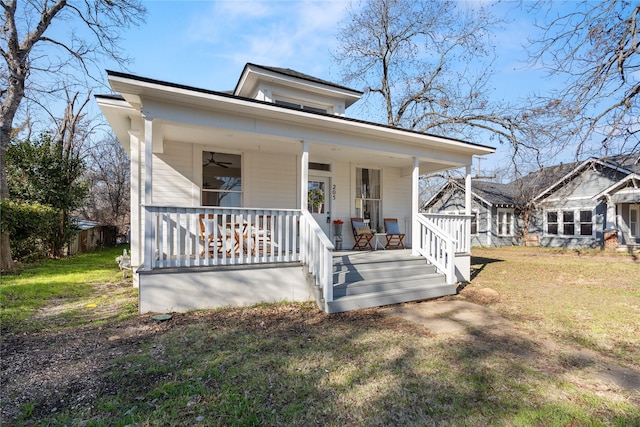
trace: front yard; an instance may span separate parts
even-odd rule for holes
[[[170,321],[158,322],[132,311],[136,296],[127,283],[118,279],[117,267],[86,280],[88,286],[72,285],[73,292],[65,296],[58,291],[46,297],[46,282],[59,280],[50,276],[42,285],[34,285],[38,274],[27,280],[5,275],[2,284],[2,387],[0,394],[1,425],[322,425],[555,426],[640,425],[640,261],[629,256],[509,248],[474,250],[474,279],[459,294],[443,301],[470,300],[497,311],[509,328],[468,326],[464,331],[438,332],[392,315],[386,309],[374,309],[326,316],[312,304],[280,304],[173,315]],[[428,311],[430,301],[412,305]],[[117,252],[104,254],[105,266]],[[20,289],[31,289],[28,297]]]

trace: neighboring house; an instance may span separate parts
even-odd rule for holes
[[[470,236],[472,246],[500,246],[511,245],[515,243],[516,229],[515,213],[516,209],[515,199],[511,185],[477,180],[471,180],[471,192],[472,198]],[[465,191],[464,180],[456,179],[450,179],[423,207],[424,211],[435,214],[455,216],[465,213]]]
[[[502,184],[472,180],[472,245],[491,246],[500,246],[525,243],[523,237],[527,238],[526,243],[552,247],[579,248],[599,248],[614,246],[623,249],[634,248],[640,244],[640,152],[548,167],[508,184]],[[459,180],[451,180],[434,196],[426,203],[424,209],[431,213],[458,213],[464,206],[463,199],[464,193]],[[527,230],[524,234],[525,223]]]
[[[213,91],[116,72],[108,72],[108,80],[116,95],[97,95],[96,100],[131,160],[131,258],[135,285],[139,287],[140,311],[163,311],[258,303],[262,301],[316,299],[323,310],[333,312],[455,293],[456,279],[469,277],[469,217],[459,217],[446,224],[458,237],[446,233],[428,216],[419,213],[419,175],[466,166],[468,177],[473,156],[495,152],[491,147],[344,117],[346,109],[360,98],[363,93],[288,69],[246,64],[233,93]],[[428,259],[445,285],[432,293],[418,292],[428,282],[412,278],[411,291],[400,291],[404,277],[400,250],[383,256],[383,251],[366,254],[334,251],[335,232],[332,221],[343,220],[342,243],[347,250],[354,244],[350,223],[352,217],[365,217],[373,230],[383,225],[383,218],[397,218],[411,255]],[[367,296],[354,296],[352,282],[364,273],[364,268],[355,266],[356,257],[386,256],[386,268],[397,266],[389,280],[368,281]]]

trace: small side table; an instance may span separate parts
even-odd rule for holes
[[[374,251],[378,249],[378,246],[380,246],[380,249],[385,250],[385,244],[382,244],[384,243],[380,241],[380,236],[385,236],[386,239],[386,233],[374,233],[375,237]]]

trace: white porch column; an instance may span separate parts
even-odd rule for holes
[[[302,149],[300,169],[301,171],[300,181],[301,179],[300,188],[300,209],[304,211],[304,210],[308,209],[308,178],[309,174],[308,169],[309,146],[307,141],[302,141]]]
[[[143,241],[142,231],[141,200],[141,171],[140,152],[141,148],[140,139],[141,132],[132,126],[132,130],[129,131],[130,147],[129,153],[130,159],[130,213],[131,213],[129,234],[130,238],[131,264],[133,273],[142,264],[143,260],[141,248],[141,244]],[[133,274],[133,283],[134,287],[138,287],[138,274]]]
[[[466,165],[465,184],[465,215],[470,216],[472,211],[471,182],[471,165]]]
[[[412,218],[411,225],[411,240],[412,256],[418,256],[418,243],[420,240],[419,232],[420,228],[418,224],[417,216],[419,213],[419,159],[416,157],[413,158],[412,183],[411,196],[411,211],[412,209],[411,218]]]
[[[144,196],[143,201],[145,206],[149,206],[153,203],[152,192],[152,178],[153,146],[153,118],[148,116],[144,116]],[[153,247],[152,220],[151,216],[144,213],[144,234],[143,253],[145,269],[151,269],[153,253],[151,249]]]
[[[604,230],[609,231],[617,230],[616,206],[612,199],[610,193],[605,196],[606,200],[606,219],[605,226]]]

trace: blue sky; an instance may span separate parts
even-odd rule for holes
[[[340,71],[331,59],[331,51],[335,48],[337,27],[347,15],[347,2],[342,0],[312,1],[279,0],[259,1],[169,1],[158,0],[145,2],[148,12],[146,23],[125,33],[122,45],[125,51],[134,61],[125,71],[141,76],[215,90],[228,90],[234,88],[243,66],[248,62],[266,65],[290,68],[331,81],[340,82]],[[498,58],[495,66],[499,73],[494,80],[492,97],[507,100],[547,90],[551,83],[537,70],[529,69],[524,62],[526,56],[522,47],[527,37],[534,34],[534,18],[519,10],[515,2],[497,3],[477,0],[460,2],[459,6],[467,8],[470,12],[482,5],[490,7],[498,17],[507,17],[508,21],[496,35]],[[505,148],[498,146],[498,153],[483,162],[483,169],[502,162],[506,154]],[[356,107],[346,111],[352,117],[362,118]],[[105,64],[105,68],[120,70],[116,64]],[[488,141],[476,140],[472,142],[496,145]]]

